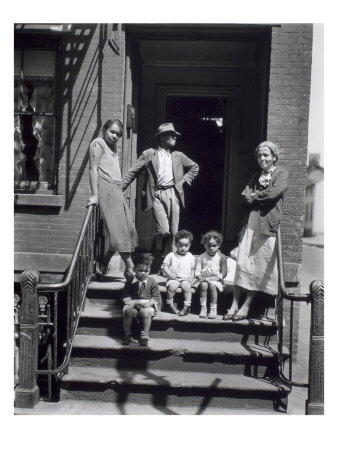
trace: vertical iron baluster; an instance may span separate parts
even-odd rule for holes
[[[310,286],[310,291],[312,299],[311,318],[310,347],[309,370],[309,378],[308,399],[306,403],[306,415],[324,415],[324,283],[321,281],[313,281]]]
[[[294,306],[293,302],[291,302],[290,307],[290,342],[289,347],[290,345],[289,354],[290,354],[289,361],[289,379],[292,383],[292,375],[293,355],[293,330],[294,310]]]
[[[58,364],[58,351],[57,347],[58,341],[58,291],[55,291],[53,296],[54,298],[54,337],[53,335],[54,343],[54,368],[56,368]]]
[[[48,337],[47,354],[47,369],[50,371],[52,368],[52,357],[51,344],[50,340],[51,338],[52,328],[50,325],[51,321],[50,306],[50,301],[51,297],[49,295],[48,297],[49,301],[47,305],[46,319],[48,324],[49,333]],[[52,398],[52,381],[51,374],[47,374],[47,379],[48,392],[47,396],[49,402]]]
[[[80,277],[79,279],[80,273],[80,260],[78,260],[76,265],[75,276],[75,292],[76,290],[74,301],[74,313],[73,318],[74,324],[73,322],[74,328],[72,329],[75,329],[75,326],[76,314],[78,310],[79,299],[80,291]]]
[[[71,315],[71,325],[72,335],[73,337],[74,325],[74,320],[75,304],[77,292],[76,293],[77,271],[77,263],[74,272],[74,277],[72,283],[72,289],[71,308],[72,308]]]
[[[278,293],[277,312],[277,316],[278,318],[277,325],[279,336],[278,345],[279,349],[279,353],[281,356],[283,348],[284,331],[283,327],[284,327],[283,321],[284,323],[284,321],[283,299],[281,293]]]
[[[67,290],[66,299],[67,297],[67,319],[66,317],[67,325],[67,338],[66,343],[67,341],[67,347],[66,352],[68,355],[68,351],[71,340],[71,330],[72,332],[71,325],[71,297],[72,283],[71,283]]]

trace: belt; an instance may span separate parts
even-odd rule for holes
[[[174,183],[173,185],[165,186],[158,186],[157,189],[160,190],[165,190],[169,189],[174,188]]]

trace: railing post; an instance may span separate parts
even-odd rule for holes
[[[311,323],[310,344],[309,369],[309,379],[308,398],[306,404],[306,415],[324,415],[324,285],[322,281],[313,281],[310,286],[310,291],[312,298]]]
[[[37,286],[40,281],[40,274],[36,271],[26,271],[21,274],[20,279],[22,297],[19,322],[19,375],[18,386],[15,391],[15,406],[21,408],[32,408],[39,400],[39,388],[36,382],[36,373],[38,362],[38,333],[39,329],[38,320],[38,303]]]

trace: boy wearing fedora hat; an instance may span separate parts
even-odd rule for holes
[[[156,148],[150,148],[144,151],[138,159],[125,175],[122,179],[122,188],[124,191],[141,172],[146,171],[144,190],[142,194],[144,202],[143,201],[142,210],[146,211],[152,208],[156,224],[155,240],[157,253],[161,255],[164,239],[165,253],[172,250],[173,246],[173,237],[178,230],[180,208],[185,206],[183,186],[185,182],[190,185],[198,173],[199,168],[197,164],[180,151],[173,151],[177,138],[181,135],[174,128],[173,123],[164,123],[158,127],[157,133],[155,135]]]

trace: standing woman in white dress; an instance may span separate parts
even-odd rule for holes
[[[278,290],[277,256],[276,245],[276,234],[279,227],[282,214],[282,206],[287,188],[288,172],[277,164],[280,151],[275,143],[268,141],[263,141],[255,150],[255,156],[259,165],[262,170],[254,175],[250,180],[241,195],[241,204],[250,210],[248,222],[243,231],[239,243],[236,270],[234,280],[234,292],[232,305],[222,320],[240,321],[247,318],[251,303],[257,291],[263,292],[272,295],[276,295]],[[246,297],[243,305],[238,309],[242,290],[246,291]]]

